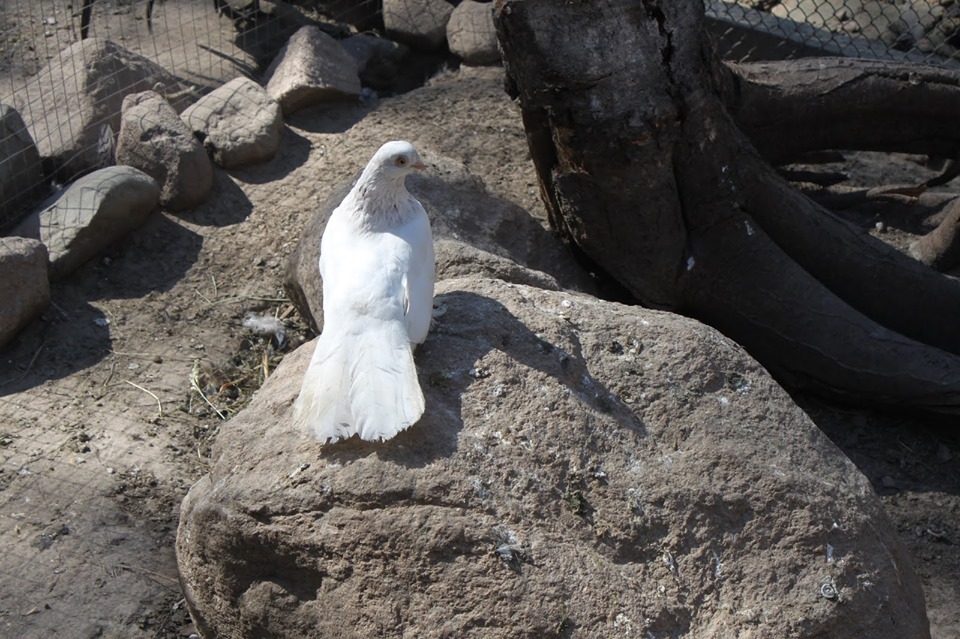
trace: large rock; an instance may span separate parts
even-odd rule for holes
[[[209,157],[192,131],[163,97],[152,91],[129,95],[124,99],[121,126],[117,144],[116,157],[118,163],[137,168],[154,178],[161,186],[160,203],[170,209],[176,211],[194,208],[207,199],[213,187],[213,168]]]
[[[493,20],[492,5],[472,0],[463,0],[454,10],[447,25],[447,39],[450,50],[461,58],[466,64],[477,65],[487,65],[499,63],[501,59]]]
[[[361,90],[356,61],[338,42],[315,26],[304,26],[291,36],[266,72],[266,92],[280,103],[282,111],[285,116],[305,107],[332,101],[355,100],[359,97]]]
[[[50,301],[50,290],[47,272],[48,256],[44,245],[36,240],[19,237],[0,237],[0,301],[0,349],[21,329],[46,309]]]
[[[42,197],[47,189],[38,150],[19,113],[11,106],[0,103],[0,212],[0,230],[15,224],[24,216],[29,207]]]
[[[689,318],[474,277],[440,283],[438,301],[448,309],[417,355],[427,408],[423,420],[387,443],[369,443],[354,439],[325,447],[292,431],[291,409],[313,349],[308,344],[291,354],[217,440],[209,473],[192,488],[182,506],[177,552],[184,593],[199,630],[207,637],[404,637],[666,637],[696,639],[736,637],[915,639],[929,637],[923,595],[914,572],[869,483],[756,362],[719,333]]]
[[[89,174],[72,183],[52,204],[32,215],[13,230],[13,235],[41,240],[49,252],[51,279],[57,279],[64,277],[130,231],[142,225],[157,206],[161,189],[155,180],[138,169],[126,166],[112,166]]]
[[[383,0],[383,16],[386,32],[389,37],[424,51],[433,51],[441,48],[445,41],[447,23],[455,7],[445,0]]]
[[[591,279],[579,269],[567,247],[553,234],[547,231],[522,208],[491,193],[482,181],[456,160],[431,153],[428,149],[419,149],[429,167],[426,173],[407,177],[408,190],[422,203],[430,218],[436,246],[438,280],[475,274],[551,289],[568,288],[593,291]],[[298,246],[289,258],[284,281],[285,289],[300,313],[316,331],[322,324],[322,283],[318,269],[320,240],[330,215],[352,186],[351,181],[341,185],[319,208],[301,234]]]
[[[237,168],[270,160],[279,147],[283,123],[282,113],[278,102],[267,94],[260,85],[246,77],[239,77],[225,84],[202,98],[182,112],[181,116],[190,128],[201,138],[204,146],[218,165],[228,169]]]
[[[72,45],[62,52],[27,85],[21,113],[43,157],[49,160],[61,182],[68,182],[78,175],[113,163],[114,140],[120,127],[122,101],[126,95],[159,88],[169,98],[178,111],[185,107],[191,95],[187,87],[177,78],[158,65],[107,40],[89,38]]]

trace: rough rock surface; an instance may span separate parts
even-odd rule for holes
[[[41,199],[46,188],[38,150],[25,126],[21,115],[10,105],[0,104],[0,211],[0,229],[13,225],[23,217],[23,212],[38,199]]]
[[[461,58],[466,64],[479,65],[486,65],[499,63],[501,59],[494,25],[491,4],[467,0],[463,0],[454,10],[447,25],[447,39],[450,50]]]
[[[361,90],[356,61],[338,42],[315,26],[304,26],[291,36],[287,43],[280,51],[266,72],[266,92],[280,103],[284,115],[288,115],[304,107],[332,101],[357,99]]]
[[[0,319],[0,349],[4,346],[18,331],[46,309],[50,301],[50,290],[47,272],[48,256],[44,245],[36,240],[19,237],[0,237]]]
[[[383,0],[383,18],[387,36],[421,50],[432,51],[441,48],[446,39],[446,26],[454,7],[445,0]]]
[[[202,98],[182,112],[181,117],[194,132],[200,136],[206,149],[216,163],[224,168],[231,169],[267,161],[273,157],[279,147],[283,123],[282,113],[278,102],[269,96],[260,85],[246,77],[239,77],[225,84]]]
[[[179,112],[193,96],[177,78],[158,65],[107,40],[89,38],[69,46],[27,85],[21,113],[38,146],[41,156],[50,159],[61,181],[66,182],[78,175],[113,163],[113,144],[120,125],[122,101],[125,95],[159,88]],[[72,78],[72,82],[64,82],[63,78]]]
[[[117,163],[137,168],[154,178],[161,186],[160,203],[171,210],[177,211],[193,208],[207,199],[213,187],[213,170],[210,158],[191,130],[164,98],[152,91],[127,96],[124,100],[121,125],[116,152]]]
[[[407,177],[408,190],[422,203],[430,218],[436,247],[438,280],[472,274],[480,274],[512,282],[552,289],[568,288],[593,292],[592,281],[577,266],[568,250],[556,236],[546,230],[522,208],[491,193],[481,181],[456,160],[431,153],[428,149],[419,149],[429,167],[426,173]],[[320,241],[329,216],[350,189],[352,181],[341,186],[322,204],[304,230],[297,248],[290,256],[284,281],[285,289],[300,313],[316,331],[322,324],[322,283],[318,269]]]
[[[112,166],[89,174],[75,181],[51,204],[29,217],[12,231],[14,235],[38,239],[45,245],[49,254],[51,279],[58,279],[67,275],[110,244],[144,223],[159,202],[160,188],[155,180],[138,169],[126,166]]]
[[[474,278],[441,282],[437,298],[447,311],[416,356],[428,408],[422,421],[387,443],[349,441],[325,447],[290,430],[291,408],[313,348],[308,344],[286,358],[245,410],[217,438],[210,473],[192,488],[182,507],[177,549],[184,594],[200,630],[207,637],[650,637],[928,638],[923,596],[910,564],[868,482],[755,361],[719,333],[691,319],[575,295]]]

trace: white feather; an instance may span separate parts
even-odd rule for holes
[[[333,212],[322,237],[319,267],[323,282],[324,325],[294,408],[294,426],[324,442],[357,435],[366,440],[388,439],[416,422],[424,412],[424,402],[413,358],[413,347],[426,339],[431,316],[435,268],[434,250],[429,221],[423,207],[406,190],[403,179],[411,170],[423,167],[418,154],[408,142],[389,142],[378,151],[346,198]]]

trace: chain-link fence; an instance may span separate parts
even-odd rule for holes
[[[949,0],[705,0],[710,27],[725,58],[739,61],[753,59],[784,59],[805,56],[839,56],[894,60],[960,67],[960,3]]]
[[[0,154],[0,231],[9,229],[62,183],[99,164],[110,164],[123,95],[155,87],[173,102],[197,95],[241,74],[255,77],[297,27],[310,22],[322,24],[336,36],[364,30],[383,31],[383,0],[298,0],[292,4],[277,0],[0,0],[0,106]],[[724,57],[733,60],[787,58],[811,55],[837,55],[895,59],[957,66],[960,52],[960,1],[938,0],[705,0],[709,26]],[[72,153],[96,157],[82,164],[84,170],[69,170],[73,158],[61,156],[63,141],[71,141]],[[84,42],[85,38],[96,42],[111,41],[125,53],[114,56],[112,64],[103,63],[109,52]],[[146,83],[129,72],[130,67],[150,62],[158,67]],[[78,85],[91,92],[94,83],[97,104],[75,103]],[[101,109],[94,127],[76,122],[85,109]],[[388,9],[396,12],[403,1],[392,0]]]
[[[120,106],[125,95],[153,88],[182,108],[192,99],[241,74],[256,78],[293,31],[304,24],[321,23],[331,32],[349,33],[349,23],[364,28],[376,27],[380,9],[377,0],[285,3],[262,0],[0,0],[0,108],[0,232],[7,230],[66,182],[98,165],[112,164],[112,145],[118,131]]]

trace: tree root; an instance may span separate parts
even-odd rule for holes
[[[944,218],[938,227],[909,246],[909,254],[924,264],[939,271],[947,271],[960,264],[960,199],[956,199],[949,207]]]
[[[509,81],[518,95],[531,152],[552,224],[643,303],[672,309],[709,322],[745,346],[760,362],[787,381],[861,400],[960,412],[960,335],[949,318],[960,317],[960,283],[932,270],[842,220],[792,188],[760,156],[778,161],[826,148],[882,148],[957,157],[960,143],[955,114],[960,112],[960,82],[948,71],[845,61],[789,63],[800,70],[786,74],[780,65],[723,66],[714,59],[703,32],[703,5],[695,0],[580,3],[498,0],[494,16]],[[583,26],[584,41],[572,42],[565,36],[572,21]]]

